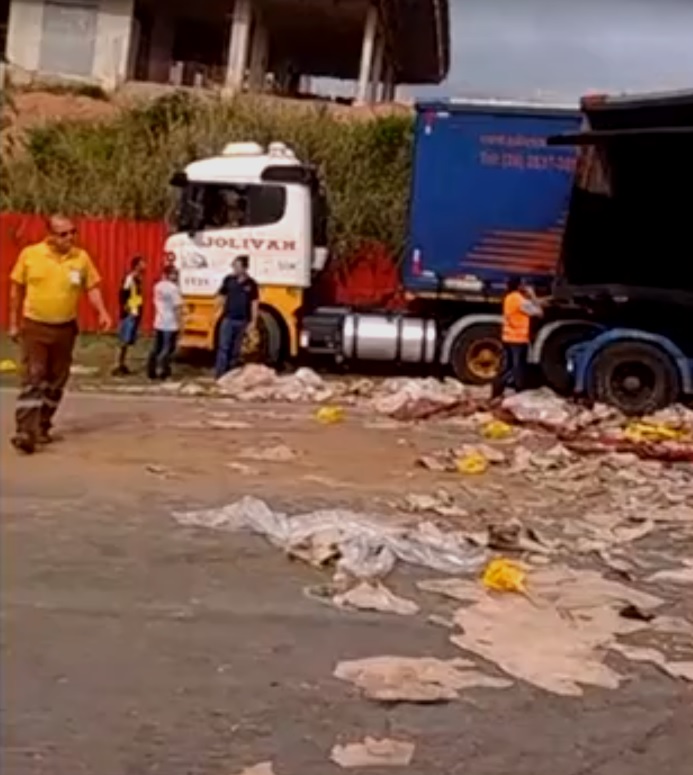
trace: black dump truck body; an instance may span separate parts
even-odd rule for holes
[[[549,144],[581,146],[555,286],[556,306],[551,313],[560,319],[564,309],[594,327],[573,352],[572,363],[576,389],[600,400],[608,400],[633,413],[653,409],[693,390],[693,230],[690,219],[693,208],[693,92],[628,97],[590,97],[581,101],[586,124],[580,133],[550,138]],[[630,387],[612,385],[617,378]],[[647,382],[649,397],[642,392]]]

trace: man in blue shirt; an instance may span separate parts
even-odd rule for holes
[[[232,265],[232,274],[225,277],[218,292],[218,303],[222,310],[219,329],[216,359],[216,378],[218,379],[231,370],[239,365],[243,342],[247,329],[256,327],[259,313],[259,293],[257,283],[248,275],[249,260],[248,256],[237,256]]]

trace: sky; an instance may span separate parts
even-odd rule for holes
[[[416,95],[499,97],[572,101],[589,91],[646,91],[693,88],[693,0],[450,0],[452,61],[449,78],[440,87],[410,90]]]

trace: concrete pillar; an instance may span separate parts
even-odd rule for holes
[[[252,91],[261,92],[265,90],[265,85],[269,54],[269,41],[268,30],[262,19],[258,16],[255,20],[251,42],[250,53],[249,76],[249,89]]]
[[[396,80],[395,70],[392,62],[388,61],[385,68],[385,74],[383,80],[383,93],[382,98],[383,102],[393,102],[395,97]]]
[[[133,22],[133,0],[100,0],[95,42],[92,76],[108,89],[115,89],[127,79],[130,54],[131,37]]]
[[[376,38],[378,30],[378,11],[376,6],[372,4],[368,6],[364,28],[360,65],[356,96],[357,103],[365,104],[368,101],[373,63]]]
[[[162,13],[154,16],[151,32],[149,51],[149,58],[147,64],[147,80],[156,83],[168,83],[172,64],[175,29],[172,18]]]
[[[230,92],[237,93],[241,91],[244,85],[245,73],[248,62],[248,54],[250,46],[250,38],[252,18],[252,5],[250,0],[235,0],[234,4],[226,79],[226,87]]]
[[[385,41],[383,35],[381,34],[376,37],[374,49],[369,95],[370,101],[374,103],[379,102],[380,92],[380,88],[383,71],[385,52]]]
[[[35,2],[28,2],[28,0],[13,0],[10,2],[5,55],[9,65],[13,68],[18,68],[28,74],[38,70],[39,66],[43,13],[43,3]]]

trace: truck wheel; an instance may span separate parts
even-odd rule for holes
[[[638,342],[621,342],[605,347],[595,358],[590,367],[587,390],[589,398],[615,406],[627,415],[639,415],[651,413],[676,401],[680,392],[679,376],[675,365],[667,354],[654,345]]]
[[[260,309],[257,331],[246,338],[243,351],[245,360],[268,365],[274,367],[280,365],[284,354],[284,339],[281,325],[275,316],[268,310]]]
[[[572,392],[574,380],[567,368],[567,354],[570,347],[589,340],[597,333],[597,329],[589,326],[568,326],[557,330],[549,337],[542,348],[540,366],[545,383],[556,392],[561,395],[568,395]]]
[[[461,382],[470,384],[479,385],[490,383],[497,375],[501,367],[503,352],[500,326],[489,324],[479,324],[470,327],[461,332],[453,344],[451,355],[451,364],[454,374]]]

